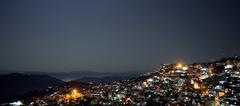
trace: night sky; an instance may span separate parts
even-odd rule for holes
[[[139,70],[151,69],[159,64],[166,63],[172,63],[180,61],[186,63],[207,61],[225,56],[229,56],[240,55],[240,3],[236,0],[190,0],[186,1],[182,0],[144,0],[63,0],[65,1],[57,0],[0,0],[0,70],[15,70],[38,71],[60,72],[63,71],[89,70],[102,72],[107,71],[116,71]]]

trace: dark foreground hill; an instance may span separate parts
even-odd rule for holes
[[[28,92],[45,88],[51,85],[60,84],[64,82],[62,81],[57,79],[49,76],[47,75],[40,75],[26,74],[14,73],[12,74],[0,75],[0,86],[1,84],[0,91],[0,100],[5,99],[16,96],[22,95]]]

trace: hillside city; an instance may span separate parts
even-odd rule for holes
[[[71,81],[65,84],[49,86],[47,89],[41,90],[39,95],[31,95],[27,96],[8,104],[2,104],[5,105],[28,105],[32,106],[37,105],[59,105],[82,106],[89,105],[112,106],[120,106],[124,105],[137,106],[240,106],[240,57],[236,56],[234,57],[224,58],[216,61],[201,63],[185,64],[181,63],[171,64],[162,64],[155,68],[151,71],[141,75],[135,78],[112,82],[113,83],[101,83],[97,84],[89,82],[90,83],[83,83],[75,81]]]

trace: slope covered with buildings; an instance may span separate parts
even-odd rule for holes
[[[59,104],[68,105],[112,105],[116,106],[123,105],[150,106],[169,105],[173,106],[182,105],[206,106],[204,105],[225,106],[240,106],[240,58],[237,56],[234,57],[226,58],[216,61],[205,63],[183,64],[180,63],[176,64],[163,64],[155,68],[154,70],[139,76],[135,78],[121,81],[117,81],[109,84],[104,83],[96,84],[85,84],[77,82],[70,82],[66,84],[59,86],[52,86],[45,90],[51,90],[54,91],[43,96],[33,96],[26,99],[20,99],[23,104],[32,105],[61,105]]]

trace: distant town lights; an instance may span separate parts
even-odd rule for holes
[[[229,65],[229,64],[225,66],[225,69],[232,69],[233,67],[233,65]]]
[[[188,66],[186,65],[184,65],[179,63],[175,66],[176,68],[177,69],[186,70],[184,71],[188,70]]]
[[[65,99],[76,99],[82,96],[84,96],[80,93],[79,93],[77,89],[72,89],[71,94],[66,94],[64,95]]]
[[[78,90],[77,89],[73,89],[72,92],[72,94],[77,94],[78,92]]]
[[[176,67],[179,69],[182,68],[183,65],[179,63],[179,65],[178,63]]]
[[[181,68],[184,70],[188,70],[188,68],[189,67],[185,66]]]
[[[200,88],[198,83],[194,83],[194,87],[195,89],[199,89]]]
[[[18,101],[16,102],[9,103],[9,105],[16,106],[20,106],[24,104],[20,101]]]

